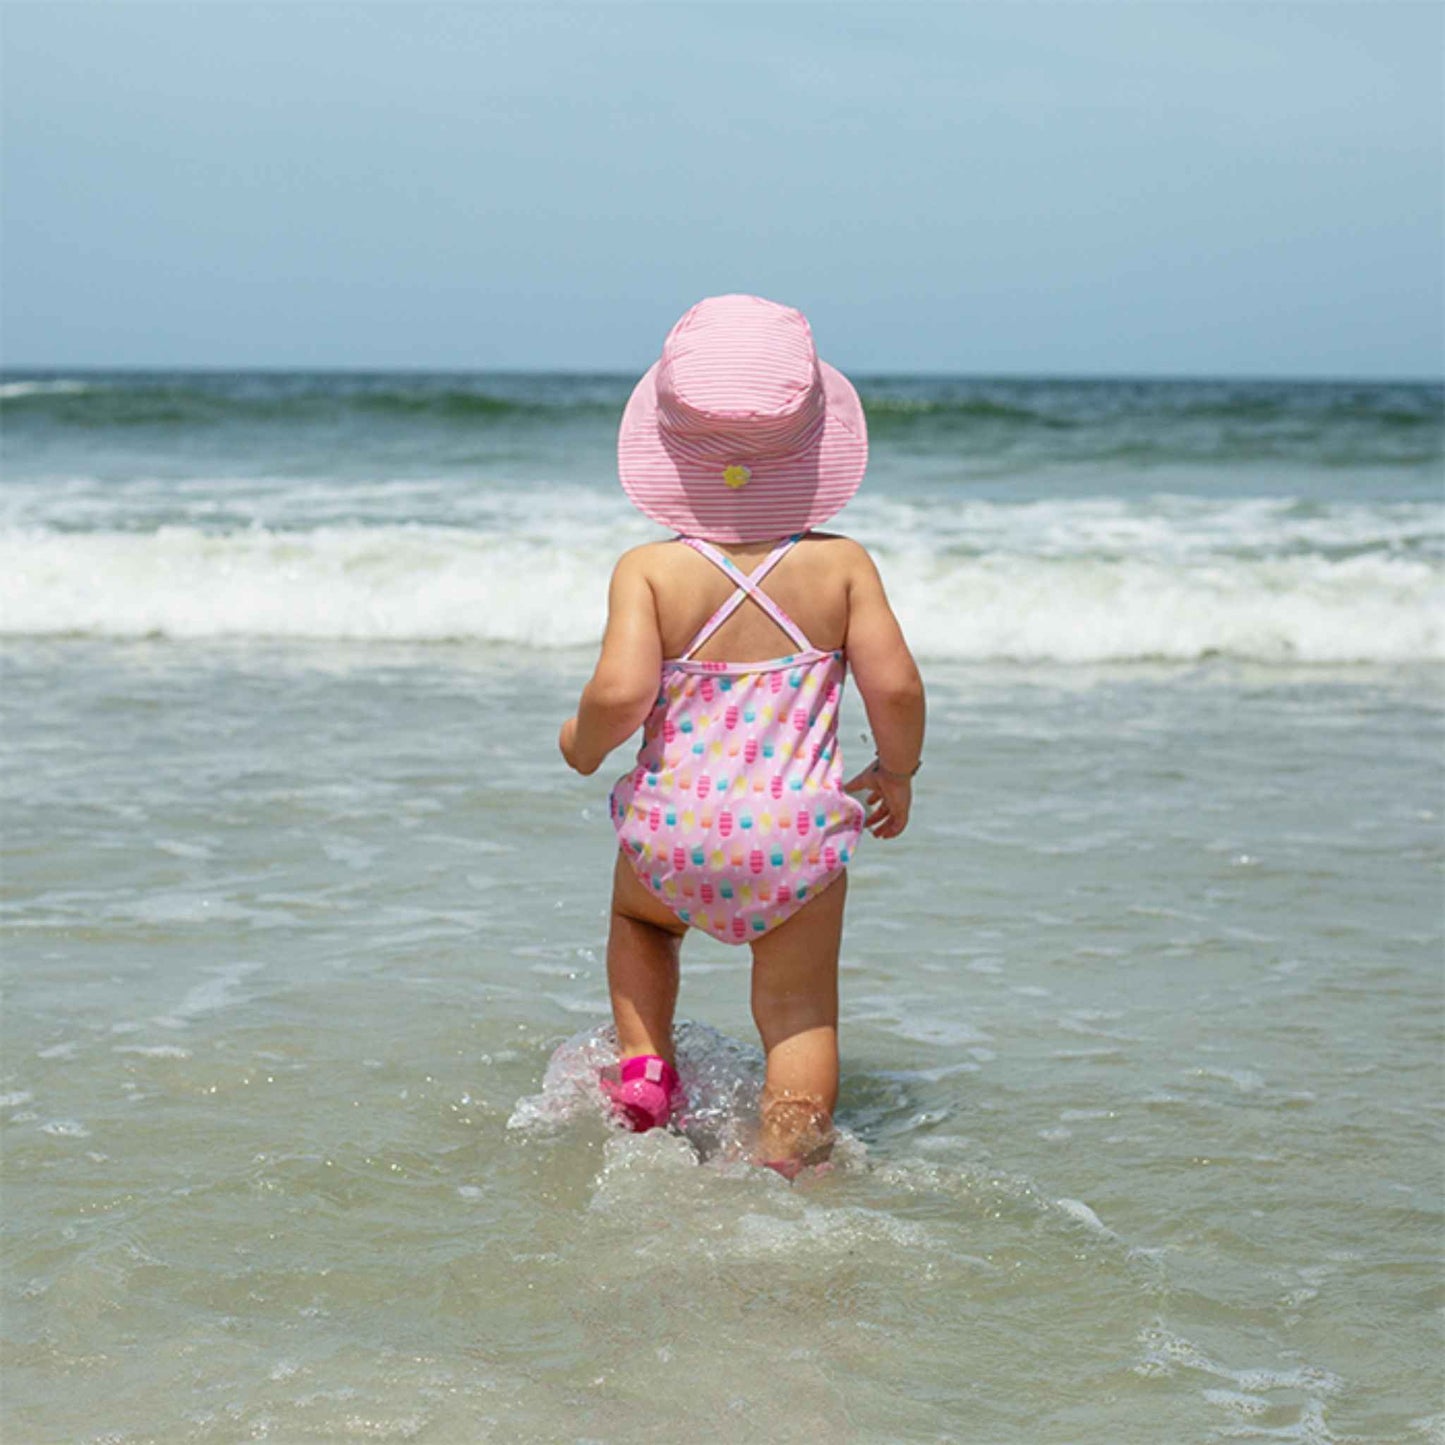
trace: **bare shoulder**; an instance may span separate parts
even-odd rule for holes
[[[830,557],[839,561],[856,562],[872,562],[866,547],[855,540],[842,534],[822,532],[809,532],[805,540],[816,545]]]
[[[809,538],[816,546],[816,555],[829,572],[849,585],[875,583],[878,575],[876,566],[868,550],[860,543],[842,534],[812,533]]]
[[[641,544],[626,551],[619,558],[614,568],[614,577],[620,580],[640,579],[651,582],[666,570],[677,550],[668,540]]]

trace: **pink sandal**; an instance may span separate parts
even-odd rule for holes
[[[781,1160],[766,1160],[758,1161],[762,1167],[772,1169],[790,1181],[794,1180],[804,1167],[802,1161],[789,1159]]]
[[[602,1090],[612,1102],[614,1114],[632,1132],[643,1132],[666,1125],[684,1101],[679,1075],[674,1067],[657,1055],[639,1055],[623,1060],[620,1070],[620,1083],[604,1077],[600,1080]]]

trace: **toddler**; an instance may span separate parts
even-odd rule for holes
[[[621,1062],[619,1081],[601,1081],[620,1120],[639,1131],[666,1124],[683,1103],[671,1039],[682,939],[690,927],[752,950],[751,1008],[767,1057],[755,1158],[789,1178],[828,1157],[838,1088],[837,971],[849,863],[864,828],[880,839],[896,838],[907,825],[925,725],[922,682],[868,552],[846,537],[814,531],[855,493],[868,461],[865,418],[853,385],[817,357],[808,323],[799,312],[755,296],[731,295],[705,299],[682,316],[627,404],[618,439],[623,490],[644,513],[679,536],[628,551],[614,569],[600,660],[559,740],[567,764],[587,775],[642,725],[638,761],[611,790],[611,814],[618,839],[607,963]],[[849,669],[858,683],[878,750],[873,762],[845,784],[836,735],[842,687]]]

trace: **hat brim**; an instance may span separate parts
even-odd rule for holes
[[[856,492],[866,469],[868,453],[867,427],[862,405],[854,387],[841,372],[819,360],[825,400],[823,424],[809,444],[792,453],[700,461],[670,446],[658,422],[656,378],[661,363],[654,364],[636,385],[624,411],[618,437],[619,479],[627,496],[646,516],[672,530],[716,542],[739,543],[769,540],[815,528],[835,515]],[[729,487],[723,473],[732,463],[746,467],[748,475],[744,485]]]

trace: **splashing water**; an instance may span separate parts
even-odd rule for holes
[[[687,1101],[674,1126],[688,1140],[700,1162],[730,1165],[745,1161],[754,1134],[764,1076],[764,1059],[759,1049],[696,1021],[682,1020],[675,1027],[676,1063]],[[544,1074],[541,1093],[519,1099],[508,1121],[508,1129],[536,1132],[557,1132],[583,1119],[611,1119],[598,1083],[599,1075],[611,1071],[614,1078],[618,1057],[615,1027],[602,1023],[574,1035],[555,1049]],[[857,1166],[867,1156],[863,1144],[845,1129],[838,1128],[832,1158],[835,1166]]]

